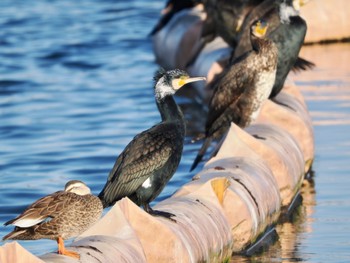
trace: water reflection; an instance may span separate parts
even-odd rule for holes
[[[310,220],[313,216],[313,212],[316,201],[316,197],[314,181],[314,177],[310,177],[304,181],[300,195],[302,199],[302,202],[294,208],[289,218],[285,218],[280,222],[277,225],[275,229],[277,233],[273,234],[267,239],[265,244],[256,250],[254,254],[250,256],[237,255],[233,256],[230,262],[244,263],[267,262],[304,262],[308,259],[304,253],[298,249],[303,245],[305,233],[312,233],[312,226]]]

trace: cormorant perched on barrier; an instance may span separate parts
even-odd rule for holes
[[[201,160],[212,140],[221,138],[226,132],[232,121],[242,128],[249,125],[259,114],[262,102],[268,98],[275,80],[277,60],[277,49],[274,43],[270,40],[265,38],[267,28],[267,24],[256,20],[251,27],[251,40],[253,49],[242,56],[235,61],[220,74],[212,83],[214,91],[209,104],[209,111],[207,116],[205,136],[204,142],[191,168],[191,172]]]
[[[155,34],[165,26],[171,19],[176,13],[184,9],[193,7],[201,1],[199,0],[168,0],[165,7],[162,11],[162,16],[158,22],[154,27],[150,33],[151,36]]]
[[[244,27],[248,27],[248,22],[251,21],[262,18],[269,23],[269,28],[267,34],[267,38],[271,39],[276,44],[278,51],[278,60],[276,78],[274,86],[270,95],[270,98],[274,98],[282,89],[286,78],[291,69],[304,69],[312,68],[315,64],[298,57],[301,48],[303,44],[307,28],[306,22],[299,16],[299,10],[301,5],[305,4],[306,0],[266,0],[254,9],[247,18],[247,25]],[[249,28],[243,29],[243,33],[234,53],[234,57],[238,57],[245,53],[251,49],[251,45],[249,37]]]
[[[240,29],[245,18],[254,7],[262,2],[264,0],[202,0],[206,14],[206,17],[203,23],[200,41],[198,48],[187,64],[188,67],[193,64],[207,43],[211,42],[219,35],[229,46],[233,48],[237,45]]]
[[[38,200],[31,205],[19,216],[5,223],[4,225],[16,225],[15,229],[3,238],[3,240],[11,239],[18,240],[56,239],[58,244],[58,253],[76,258],[80,258],[79,254],[73,251],[66,250],[64,244],[64,239],[68,239],[79,235],[86,230],[92,225],[101,217],[103,209],[102,204],[99,198],[91,194],[90,189],[82,182],[77,180],[73,180],[66,183],[64,191],[58,191],[52,194],[46,196]]]
[[[202,0],[207,16],[204,22],[202,36],[209,42],[217,36],[221,36],[226,43],[232,47],[236,47],[238,41],[237,37],[243,22],[245,18],[253,8],[262,2],[264,0]]]
[[[162,211],[157,211],[150,208],[149,203],[157,197],[174,174],[179,164],[181,157],[183,148],[185,132],[185,121],[182,113],[180,109],[173,98],[173,94],[185,84],[196,81],[205,80],[205,78],[200,77],[194,78],[190,78],[187,73],[181,70],[172,70],[168,71],[160,70],[155,74],[155,96],[157,105],[161,115],[162,121],[158,124],[139,134],[129,143],[117,159],[104,187],[99,195],[104,207],[111,206],[117,201],[124,197],[128,197],[139,206],[143,206],[146,212],[153,215],[157,215],[166,217],[170,219],[173,214]]]

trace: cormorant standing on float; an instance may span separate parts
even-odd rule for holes
[[[211,42],[219,35],[228,45],[234,49],[237,44],[240,30],[245,18],[254,7],[262,2],[264,0],[202,0],[206,16],[201,29],[201,37],[197,46],[195,54],[190,58],[187,67],[193,64],[207,43]]]
[[[274,43],[270,40],[265,38],[267,27],[266,22],[256,21],[251,27],[251,40],[253,49],[237,59],[219,75],[211,84],[215,88],[209,104],[209,111],[207,116],[205,136],[204,142],[191,168],[191,172],[201,160],[212,140],[221,138],[227,131],[232,121],[243,128],[249,125],[259,114],[262,102],[268,98],[275,80],[277,60],[277,49]]]
[[[155,34],[163,28],[171,19],[177,12],[179,12],[184,9],[193,7],[200,2],[198,1],[200,0],[168,0],[166,4],[164,9],[162,11],[162,15],[158,22],[149,34],[151,36],[155,35]]]
[[[303,44],[307,29],[306,22],[299,15],[300,6],[305,4],[306,0],[266,0],[255,8],[246,19],[246,25],[244,25],[242,35],[234,53],[234,57],[238,57],[245,53],[251,49],[251,45],[249,37],[249,30],[248,25],[249,21],[253,21],[262,18],[268,22],[269,26],[267,33],[267,38],[271,40],[276,44],[278,51],[278,60],[276,78],[272,91],[269,97],[273,98],[282,90],[286,78],[291,69],[298,70],[302,69],[303,70],[314,67],[313,63],[298,57],[301,48]]]
[[[143,206],[146,212],[153,215],[163,216],[170,219],[173,214],[162,211],[158,211],[151,209],[149,203],[157,197],[174,174],[179,164],[181,157],[183,148],[185,132],[185,121],[182,113],[180,109],[173,98],[173,94],[185,84],[196,81],[204,80],[206,79],[201,77],[195,78],[190,78],[187,73],[181,70],[172,70],[168,71],[160,70],[155,74],[155,96],[157,105],[161,115],[162,121],[158,124],[139,134],[129,143],[117,159],[104,187],[99,195],[104,207],[111,206],[117,201],[124,197],[128,197],[139,206]]]

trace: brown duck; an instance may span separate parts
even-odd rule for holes
[[[65,249],[64,240],[77,236],[87,229],[99,219],[103,210],[102,204],[98,197],[92,195],[90,189],[83,182],[76,180],[71,180],[65,186],[64,191],[58,191],[52,194],[46,196],[38,200],[31,205],[19,216],[5,223],[4,225],[14,225],[15,229],[10,233],[2,238],[5,240],[26,240],[49,239],[53,239],[57,240],[58,246],[58,253],[76,258],[80,258],[79,254]]]

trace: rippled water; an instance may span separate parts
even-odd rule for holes
[[[157,20],[165,1],[89,1],[29,1],[1,0],[0,5],[0,218],[1,224],[20,213],[28,204],[45,195],[63,188],[64,184],[71,179],[79,179],[85,181],[96,195],[100,191],[117,156],[135,135],[158,122],[160,118],[154,102],[152,86],[152,76],[157,67],[147,35]],[[349,45],[323,47],[309,47],[305,49],[306,55],[320,66],[313,72],[299,75],[297,84],[302,87],[315,122],[316,149],[314,185],[310,182],[303,188],[304,201],[293,216],[293,223],[287,222],[278,226],[279,239],[262,254],[250,258],[234,257],[235,261],[249,262],[270,261],[346,262],[350,260],[349,239],[350,217],[349,168],[350,116],[349,101],[350,71],[346,62],[350,60]],[[158,199],[164,199],[193,176],[188,171],[199,145],[190,145],[188,135],[180,168]],[[54,241],[43,240],[19,242],[26,248],[38,255],[57,249]],[[176,99],[184,107],[187,118],[193,120],[203,116],[203,108],[185,95]],[[340,61],[330,65],[326,56],[341,49],[342,71],[338,71]],[[189,135],[195,134],[194,128],[204,120],[197,120],[188,124]],[[5,235],[12,228],[0,226],[0,236]]]

